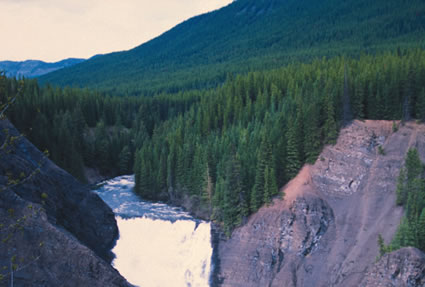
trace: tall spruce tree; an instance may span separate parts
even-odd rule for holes
[[[299,139],[297,139],[297,122],[294,120],[289,120],[288,125],[288,129],[286,137],[287,139],[287,144],[286,146],[287,150],[286,154],[287,158],[286,163],[286,174],[289,180],[295,177],[302,165],[301,157],[299,153]]]
[[[230,234],[230,233],[233,228],[241,223],[240,218],[240,207],[239,196],[243,190],[243,185],[241,175],[241,166],[237,155],[232,155],[227,166],[226,177],[226,181],[223,198],[223,222],[225,227],[226,233]]]
[[[404,205],[407,201],[407,197],[408,191],[406,187],[405,186],[407,178],[406,175],[406,171],[404,167],[402,169],[401,167],[400,173],[398,177],[397,184],[396,193],[397,197],[396,201],[397,205]]]
[[[326,98],[326,119],[324,125],[324,131],[325,143],[330,144],[335,144],[337,139],[337,127],[335,119],[335,115],[333,97],[329,94]]]
[[[320,105],[314,104],[308,107],[304,121],[305,132],[304,133],[304,149],[306,158],[306,162],[313,164],[317,158],[320,152],[321,144],[321,136],[320,132],[321,132],[319,121],[319,111]]]
[[[423,208],[418,222],[418,232],[419,246],[417,247],[423,251],[425,251],[425,208]]]

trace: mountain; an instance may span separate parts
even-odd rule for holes
[[[39,78],[42,83],[48,82],[63,86],[67,85],[89,87],[129,94],[152,93],[163,91],[174,92],[181,89],[203,88],[217,85],[223,81],[229,72],[240,72],[278,67],[295,60],[307,61],[317,57],[346,54],[357,55],[361,53],[400,48],[424,46],[425,16],[425,2],[418,0],[407,1],[399,0],[379,0],[375,1],[359,0],[340,1],[334,0],[238,0],[221,9],[189,19],[158,37],[129,51],[118,52],[100,56],[65,70],[57,71]]]
[[[21,77],[32,78],[40,76],[57,70],[72,66],[82,62],[86,59],[69,58],[58,62],[51,63],[47,63],[42,61],[34,60],[28,60],[20,62],[10,61],[0,61],[0,72],[1,70],[5,71],[8,77]]]
[[[250,217],[247,223],[234,231],[230,239],[219,242],[220,270],[218,276],[223,286],[400,286],[424,286],[425,276],[425,254],[414,248],[402,249],[386,256],[378,262],[377,257],[379,253],[378,236],[382,235],[386,242],[390,242],[403,215],[403,208],[396,205],[396,194],[397,178],[409,148],[417,148],[421,159],[425,160],[425,124],[407,123],[397,131],[392,130],[392,121],[355,121],[342,129],[336,145],[325,147],[314,165],[306,165],[297,176],[282,189],[285,195],[284,200],[277,198],[268,206],[262,207],[257,213]],[[379,145],[385,150],[385,154],[379,153]]]

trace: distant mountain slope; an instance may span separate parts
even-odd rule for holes
[[[41,82],[50,82],[55,84],[94,87],[106,90],[119,90],[128,93],[167,91],[173,92],[179,89],[206,87],[217,84],[225,78],[227,72],[240,72],[256,69],[267,69],[279,66],[295,59],[307,60],[319,56],[330,56],[342,54],[358,54],[362,51],[371,52],[408,46],[423,47],[425,26],[425,2],[418,0],[407,1],[399,0],[379,0],[375,1],[357,0],[340,1],[334,0],[239,0],[219,10],[198,16],[182,23],[160,36],[132,50],[100,56],[68,69],[51,73],[40,78]]]
[[[51,63],[47,63],[42,61],[34,60],[28,60],[20,62],[10,61],[0,61],[0,72],[1,70],[5,71],[8,77],[22,77],[31,78],[40,76],[63,68],[73,66],[86,60],[82,59],[70,58],[57,62]]]

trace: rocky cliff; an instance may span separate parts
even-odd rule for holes
[[[341,131],[336,145],[325,147],[314,166],[305,166],[297,176],[282,189],[285,194],[284,200],[276,198],[271,205],[262,208],[243,226],[235,230],[230,239],[220,241],[218,254],[220,270],[217,277],[223,286],[359,286],[364,278],[366,286],[373,286],[366,282],[372,282],[379,272],[390,274],[394,268],[402,270],[414,270],[401,264],[412,254],[401,251],[388,255],[381,259],[380,264],[374,265],[378,253],[377,238],[380,233],[388,243],[396,230],[402,216],[403,210],[395,205],[395,193],[396,181],[406,153],[409,147],[417,147],[422,157],[425,160],[425,126],[409,123],[403,126],[396,132],[392,132],[392,123],[383,121],[355,121]],[[422,271],[425,264],[424,256],[418,255],[415,259]],[[405,282],[409,276],[404,276],[398,280]],[[399,284],[378,286],[405,286]],[[380,145],[384,154],[378,151]],[[411,284],[406,286],[424,286]]]
[[[409,247],[398,250],[389,254],[386,254],[367,271],[365,277],[359,286],[363,287],[370,286],[395,286],[400,287],[404,286],[408,287],[415,286],[425,286],[425,254],[417,249]]]
[[[0,120],[0,249],[0,265],[1,269],[0,284],[9,284],[13,280],[14,286],[128,286],[126,280],[120,276],[118,272],[110,266],[111,255],[110,250],[118,236],[118,232],[113,212],[100,198],[77,181],[70,175],[55,165],[22,136],[14,128],[7,120]]]

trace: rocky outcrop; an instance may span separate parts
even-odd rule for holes
[[[425,286],[425,254],[417,249],[415,248],[404,248],[388,254],[386,254],[370,268],[360,286],[368,286],[372,287],[377,286],[412,287],[421,287]]]
[[[235,230],[229,240],[222,240],[219,245],[220,270],[218,276],[223,286],[359,286],[370,267],[374,263],[378,253],[377,238],[380,233],[388,243],[395,232],[402,215],[403,210],[395,205],[395,193],[396,181],[406,153],[409,147],[417,147],[423,159],[425,154],[425,126],[409,123],[401,127],[398,132],[392,133],[392,122],[378,121],[354,122],[341,131],[337,144],[325,147],[314,166],[305,166],[295,179],[282,189],[285,194],[284,200],[276,198],[271,205],[262,208],[243,226]],[[385,154],[379,153],[380,145]]]
[[[328,204],[321,199],[314,196],[306,195],[297,199],[287,208],[276,208],[270,207],[264,214],[262,209],[252,218],[243,230],[234,233],[229,243],[239,242],[239,244],[220,244],[221,275],[224,279],[223,286],[268,286],[273,282],[279,282],[276,276],[283,277],[296,283],[296,277],[292,275],[294,266],[300,263],[299,258],[303,258],[314,252],[323,236],[334,219],[333,213]],[[235,265],[231,268],[227,268],[230,262]]]
[[[118,231],[113,212],[99,197],[49,160],[29,142],[17,132],[7,120],[0,120],[0,223],[1,231],[0,266],[5,277],[2,281],[14,279],[15,286],[126,286],[129,284],[108,264],[112,258],[110,251],[118,235]],[[12,270],[16,269],[11,278]]]

